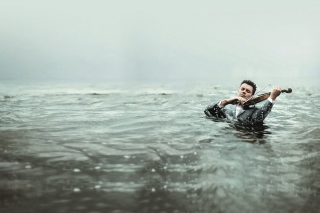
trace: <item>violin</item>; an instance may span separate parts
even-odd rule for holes
[[[257,103],[261,102],[269,98],[271,93],[272,92],[267,92],[269,93],[264,93],[257,96],[253,96],[243,103],[242,102],[242,106],[248,106],[253,105]],[[286,93],[291,93],[292,91],[291,87],[286,90],[282,90],[281,93],[285,92]]]

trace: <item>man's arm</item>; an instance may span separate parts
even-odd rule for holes
[[[281,94],[281,87],[274,87],[271,93],[270,92],[270,97],[269,97],[267,102],[259,109],[254,112],[252,118],[252,123],[263,122],[263,121],[268,115],[271,111],[273,104],[273,103],[277,97]]]
[[[208,105],[204,111],[205,114],[209,117],[226,118],[226,114],[222,111],[222,107],[220,106],[220,102],[216,103],[213,104],[209,105]]]
[[[226,118],[226,111],[227,110],[223,109],[226,105],[230,104],[234,104],[238,102],[244,102],[245,100],[244,98],[236,96],[228,99],[221,100],[220,102],[212,104],[208,106],[207,107],[204,111],[205,114],[210,117]]]
[[[263,121],[268,115],[270,113],[273,106],[273,104],[271,100],[267,100],[265,104],[260,108],[256,110],[255,111],[252,116],[252,124],[259,123],[263,122]]]
[[[240,102],[242,103],[246,101],[244,98],[237,96],[227,99],[223,100],[220,102],[220,106],[223,107],[229,104],[235,104]]]

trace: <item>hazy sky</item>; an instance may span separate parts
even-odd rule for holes
[[[229,77],[272,79],[278,79],[311,77],[320,80],[320,2],[308,0],[269,1],[213,1],[189,0],[152,1],[132,0],[128,1],[66,0],[61,1],[55,0],[20,0],[0,0],[0,37],[1,41],[0,56],[0,79],[8,78],[86,79],[132,81],[143,79],[149,79],[163,81],[179,79],[185,81],[192,79],[225,80]]]

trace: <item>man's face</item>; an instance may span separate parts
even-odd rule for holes
[[[238,96],[242,97],[246,99],[250,98],[252,95],[253,87],[245,83],[243,83],[240,87],[238,91]]]

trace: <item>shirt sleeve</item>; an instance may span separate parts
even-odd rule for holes
[[[223,108],[223,106],[221,106],[221,100],[218,104],[218,107]]]
[[[268,100],[270,103],[274,103],[275,100],[272,100],[269,96]],[[220,104],[220,103],[219,102],[219,104]]]

